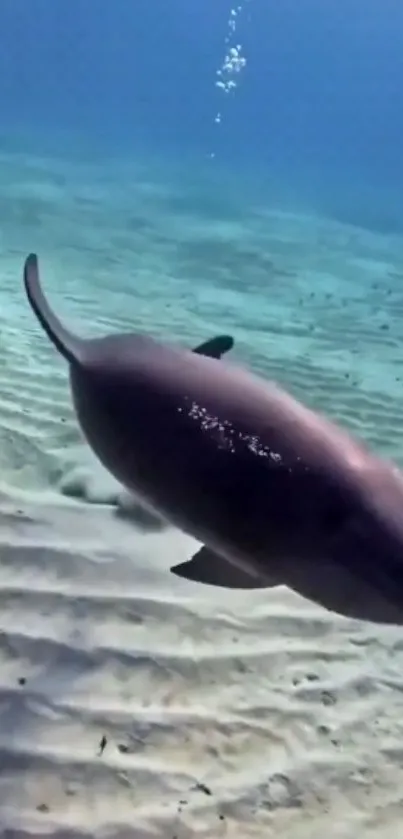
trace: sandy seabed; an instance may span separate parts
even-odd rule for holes
[[[193,345],[216,332],[231,331],[236,339],[235,358],[286,384],[294,393],[362,435],[378,450],[402,462],[403,332],[403,241],[325,220],[267,209],[250,200],[246,208],[238,205],[228,185],[226,201],[215,184],[192,183],[185,172],[153,176],[145,164],[111,166],[0,155],[1,311],[0,370],[0,835],[12,839],[85,839],[213,839],[359,837],[397,838],[403,813],[403,631],[340,619],[282,588],[252,593],[219,592],[173,578],[168,567],[190,556],[197,543],[147,516],[98,466],[80,438],[70,405],[66,370],[41,333],[22,295],[21,268],[26,251],[39,251],[44,284],[61,315],[84,334],[141,327]]]

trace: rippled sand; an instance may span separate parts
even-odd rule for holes
[[[305,837],[338,835],[397,836],[401,819],[403,646],[402,633],[336,619],[284,590],[222,596],[172,578],[167,572],[170,563],[185,558],[193,548],[192,541],[173,532],[143,536],[109,510],[3,502],[1,506],[0,594],[1,610],[0,663],[0,808],[2,825],[19,829],[18,836],[209,837],[264,837],[271,826],[277,835]]]
[[[80,438],[70,406],[66,371],[38,328],[22,294],[21,267],[26,251],[39,250],[44,282],[55,306],[82,334],[140,327],[167,334],[190,345],[218,331],[232,331],[237,343],[234,357],[285,383],[295,393],[360,433],[379,450],[401,461],[403,381],[403,242],[320,219],[293,216],[250,205],[244,211],[231,199],[225,207],[211,194],[154,181],[145,169],[115,170],[31,159],[0,156],[1,310],[0,369],[0,833],[9,839],[90,839],[202,839],[265,837],[398,837],[403,803],[403,635],[401,630],[339,619],[283,589],[252,593],[218,592],[174,578],[168,568],[191,555],[197,543],[149,518],[96,463]]]

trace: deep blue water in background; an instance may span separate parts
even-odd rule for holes
[[[2,140],[51,151],[80,144],[92,153],[98,148],[129,156],[147,148],[159,155],[194,156],[194,165],[205,162],[212,149],[216,155],[211,165],[253,170],[276,195],[295,206],[322,210],[342,219],[386,231],[403,229],[402,156],[403,118],[403,4],[398,0],[245,0],[234,41],[242,44],[247,61],[234,95],[229,97],[215,87],[216,71],[224,60],[231,0],[96,0],[2,0],[0,6],[0,89]],[[220,126],[213,122],[218,109],[223,113]]]

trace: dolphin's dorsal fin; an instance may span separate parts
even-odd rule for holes
[[[84,341],[72,335],[62,324],[52,310],[46,299],[42,289],[39,276],[38,259],[36,254],[30,254],[25,261],[24,270],[24,283],[27,296],[31,306],[44,330],[56,348],[65,359],[71,364],[80,364],[83,357],[83,353]]]
[[[193,349],[194,353],[213,358],[219,359],[233,348],[234,340],[232,336],[226,335],[219,335],[207,340]]]

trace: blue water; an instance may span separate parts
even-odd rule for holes
[[[80,435],[72,408],[66,367],[40,329],[24,296],[21,268],[28,252],[37,251],[45,290],[62,320],[82,336],[137,328],[191,346],[224,331],[235,335],[232,358],[285,385],[293,394],[365,438],[371,447],[403,464],[403,108],[403,6],[401,0],[244,0],[232,8],[229,0],[0,0],[0,834],[15,839],[219,839],[353,837],[388,839],[401,831],[402,645],[400,632],[337,619],[281,588],[238,595],[189,584],[168,573],[171,566],[193,554],[194,542],[154,520],[101,468]]]
[[[96,8],[81,0],[53,3],[48,0],[3,0],[0,11],[2,42],[0,69],[1,132],[5,136],[16,127],[28,147],[35,139],[44,152],[80,144],[130,156],[149,148],[165,157],[193,156],[195,168],[213,149],[217,164],[253,172],[266,180],[266,196],[295,202],[296,207],[319,208],[344,220],[386,230],[401,229],[403,214],[401,194],[403,113],[401,105],[403,74],[402,42],[403,10],[398,0],[327,0],[242,1],[233,42],[241,44],[247,63],[230,98],[215,87],[216,73],[224,61],[231,6],[229,1],[206,4],[205,0],[167,2],[154,0],[144,3],[98,0]],[[213,121],[218,110],[224,114],[219,128]]]

